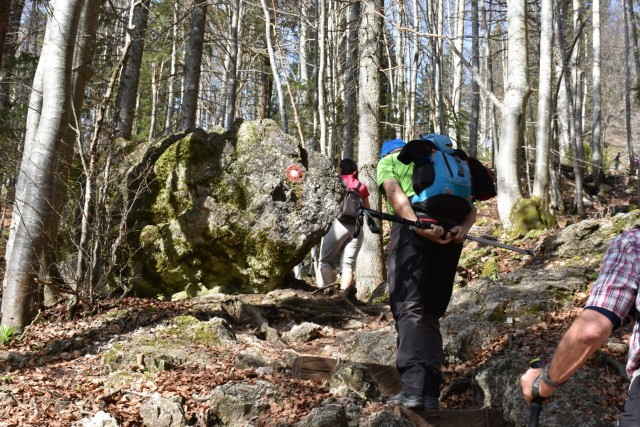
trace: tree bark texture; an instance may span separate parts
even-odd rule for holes
[[[354,158],[354,151],[355,139],[357,135],[357,83],[358,69],[357,65],[358,51],[358,25],[360,18],[360,0],[352,0],[349,6],[349,17],[347,22],[348,28],[348,35],[345,55],[345,59],[344,114],[343,143],[342,158]]]
[[[604,182],[603,158],[603,153],[601,141],[602,105],[601,72],[601,37],[600,26],[601,22],[600,9],[600,0],[594,0],[592,3],[592,20],[593,24],[592,41],[593,58],[592,73],[593,97],[592,142],[591,142],[593,161],[593,176],[596,183],[600,183]]]
[[[2,324],[21,330],[34,318],[38,300],[38,274],[41,268],[40,258],[54,238],[45,233],[51,229],[51,223],[58,220],[58,213],[51,208],[51,202],[54,198],[56,175],[70,119],[72,99],[72,69],[76,37],[81,13],[85,0],[69,0],[64,2],[56,2],[48,22],[31,98],[27,133],[25,138],[24,153],[20,168],[13,216],[15,221],[11,231],[13,236],[11,248],[7,253],[7,266],[3,287],[2,314]],[[46,77],[46,84],[42,81]]]
[[[127,139],[131,139],[133,127],[138,89],[140,78],[140,73],[148,20],[150,0],[143,1],[134,3],[131,13],[127,37],[131,39],[131,46],[120,78],[116,103],[116,136]]]
[[[524,134],[526,102],[530,92],[528,83],[526,11],[526,0],[507,0],[507,29],[508,33],[507,58],[507,76],[506,89],[502,111],[502,122],[500,138],[500,147],[497,158],[497,173],[498,211],[502,222],[507,228],[511,226],[510,215],[513,207],[522,196],[520,185],[519,166],[520,162],[519,152],[524,140]]]
[[[358,128],[360,141],[358,155],[358,163],[360,168],[359,177],[370,189],[376,188],[376,169],[380,147],[381,126],[379,121],[381,101],[381,43],[383,28],[382,12],[384,8],[384,0],[375,0],[363,3],[362,19],[359,31],[360,48],[359,57],[359,95],[358,100],[359,122]],[[366,230],[365,238],[358,257],[360,261],[356,272],[357,294],[359,299],[366,299],[380,283],[384,282],[384,267],[382,251],[382,234],[371,234]],[[382,205],[378,191],[371,191],[370,202],[371,207],[378,208]]]
[[[550,145],[552,78],[553,42],[553,0],[542,0],[541,4],[540,27],[540,55],[538,101],[538,111],[536,135],[536,150],[533,195],[540,200],[540,205],[544,211],[548,212],[549,162]]]
[[[239,32],[238,27],[240,20],[240,0],[233,0],[231,3],[231,21],[229,34],[228,51],[228,66],[225,85],[227,93],[226,102],[224,128],[230,129],[236,114],[237,72],[237,64],[239,45],[238,34]]]
[[[197,0],[194,5],[193,8],[188,48],[186,54],[184,68],[184,91],[182,107],[181,126],[182,130],[194,129],[196,126],[196,116],[198,105],[201,68],[204,45],[204,40],[206,19],[206,15],[208,0]]]
[[[278,68],[272,41],[272,30],[271,16],[267,5],[266,0],[261,0],[261,2],[265,18],[265,27],[266,41],[273,78],[273,82],[278,96],[279,111],[281,116],[281,124],[285,133],[288,133],[288,123],[282,87],[280,82]]]

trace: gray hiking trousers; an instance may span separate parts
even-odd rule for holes
[[[618,427],[636,427],[640,426],[640,375],[635,374],[633,378],[629,390],[629,394],[624,405],[624,411],[620,416],[618,420]]]

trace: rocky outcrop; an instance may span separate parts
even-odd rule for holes
[[[307,152],[270,120],[257,121],[238,121],[230,132],[208,134],[201,130],[175,136],[150,144],[142,145],[122,159],[127,171],[123,193],[127,199],[123,204],[133,207],[127,221],[132,230],[130,234],[130,281],[138,295],[171,295],[178,292],[195,293],[208,289],[228,293],[267,292],[279,286],[286,274],[307,255],[311,247],[319,242],[338,212],[338,203],[344,191],[335,170],[327,159],[314,152]]]

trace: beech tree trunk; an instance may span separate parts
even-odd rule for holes
[[[357,133],[357,83],[358,69],[357,65],[358,51],[358,25],[360,17],[360,0],[352,0],[349,7],[349,17],[347,22],[348,28],[348,35],[346,47],[344,97],[344,105],[343,151],[342,158],[354,158],[354,144]]]
[[[531,90],[528,85],[526,7],[526,0],[507,0],[507,71],[506,90],[502,110],[502,122],[500,138],[500,146],[497,157],[497,176],[498,210],[501,221],[508,229],[511,225],[510,215],[513,207],[522,196],[520,187],[519,166],[520,162],[519,153],[524,141],[524,131],[526,102]]]
[[[383,28],[382,12],[384,8],[384,0],[375,0],[363,2],[362,19],[359,32],[360,47],[359,58],[359,95],[358,100],[359,122],[358,128],[360,139],[358,154],[359,178],[371,189],[376,188],[376,166],[378,161],[381,141],[380,109],[381,103],[381,43]],[[358,259],[356,274],[357,297],[364,301],[375,290],[378,285],[384,282],[384,266],[382,250],[382,234],[370,234],[368,227],[362,227],[365,235]],[[380,209],[381,204],[379,192],[371,190],[370,205],[374,208]]]
[[[580,160],[576,137],[576,122],[574,96],[571,85],[571,66],[567,57],[567,51],[564,36],[564,22],[563,18],[565,15],[562,8],[562,3],[560,3],[560,9],[557,14],[557,30],[556,32],[558,40],[560,54],[562,58],[564,87],[568,109],[568,114],[570,118],[569,129],[570,146],[572,151],[573,158],[575,189],[575,204],[578,215],[583,219],[586,215],[583,198],[583,186],[584,182],[582,172],[583,169]]]
[[[174,92],[174,88],[176,77],[177,51],[178,35],[178,9],[179,5],[177,1],[174,4],[172,26],[172,44],[171,49],[170,72],[167,84],[167,104],[166,117],[164,129],[164,133],[167,134],[172,129],[174,112],[176,102]]]
[[[12,221],[11,243],[7,250],[7,264],[3,287],[2,312],[2,325],[21,330],[31,322],[37,309],[38,297],[38,277],[42,268],[41,255],[48,250],[55,237],[47,234],[58,227],[52,224],[59,222],[59,213],[50,207],[55,200],[56,180],[61,178],[58,174],[61,158],[65,151],[72,107],[73,65],[75,43],[82,9],[86,2],[82,0],[56,1],[48,21],[29,107],[23,157],[20,168]]]
[[[226,102],[224,127],[229,130],[236,116],[237,71],[237,61],[239,42],[238,35],[239,31],[238,27],[240,22],[240,0],[233,0],[231,3],[231,20],[228,47],[228,66],[226,79]]]
[[[469,143],[468,150],[470,155],[476,157],[478,145],[478,132],[480,109],[480,96],[479,87],[477,82],[474,78],[471,83],[471,115],[469,127]],[[478,76],[480,69],[479,26],[479,21],[478,0],[472,0],[471,3],[472,12],[471,16],[472,24],[472,56],[471,61],[473,72]]]
[[[261,2],[265,18],[265,25],[266,43],[270,61],[271,69],[273,76],[273,83],[275,86],[278,97],[278,102],[281,119],[281,124],[285,133],[288,133],[288,122],[283,93],[282,86],[279,79],[279,74],[272,42],[272,26],[270,14],[266,1],[267,0],[261,0]]]
[[[604,182],[603,157],[602,145],[600,140],[601,136],[602,103],[601,82],[601,56],[600,48],[601,42],[600,23],[601,19],[600,12],[600,0],[594,0],[592,3],[592,13],[593,29],[592,38],[593,60],[592,70],[593,100],[592,142],[591,143],[593,159],[593,174],[595,182],[599,184]]]
[[[549,198],[549,162],[551,127],[552,62],[553,58],[553,5],[552,0],[541,0],[540,55],[538,101],[538,112],[536,136],[536,150],[534,182],[532,195],[539,199],[542,212],[548,212]]]
[[[327,41],[326,28],[327,24],[326,7],[327,0],[318,0],[319,10],[318,48],[317,90],[317,107],[319,131],[319,144],[321,153],[329,157],[329,153],[327,137],[326,102],[325,80],[326,62],[326,47]]]
[[[452,104],[454,119],[453,125],[460,121],[460,113],[462,93],[462,85],[463,69],[462,58],[457,55],[453,55],[453,75],[452,98]],[[456,0],[455,5],[455,18],[454,16],[455,30],[454,45],[459,52],[463,52],[464,25],[465,23],[465,0]],[[449,136],[455,136],[456,141],[461,141],[461,136],[459,130],[459,126],[450,127]]]
[[[418,5],[417,0],[411,0],[413,14],[412,27],[412,31],[409,36],[410,38],[410,68],[408,85],[407,104],[407,111],[405,114],[405,140],[410,141],[416,137],[416,98],[417,92],[418,66],[420,51],[418,38],[419,24]]]
[[[196,119],[198,103],[198,98],[204,41],[206,15],[208,0],[198,0],[194,3],[191,24],[191,29],[188,48],[186,54],[184,68],[184,93],[182,106],[181,127],[183,130],[194,129],[196,126]]]
[[[630,70],[631,66],[630,59],[630,45],[629,24],[628,22],[630,18],[630,0],[624,0],[625,9],[624,18],[625,40],[625,89],[624,93],[625,103],[626,140],[628,149],[630,175],[635,175],[636,166],[634,159],[634,153],[632,132],[631,109],[631,79]]]
[[[131,140],[135,112],[141,65],[147,26],[150,0],[137,1],[132,0],[132,7],[127,35],[131,42],[129,53],[123,68],[119,83],[118,94],[116,101],[116,136]]]

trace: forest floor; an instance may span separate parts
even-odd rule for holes
[[[217,359],[214,370],[197,367],[183,367],[160,372],[153,382],[153,388],[132,384],[130,393],[111,393],[105,386],[109,372],[101,362],[100,347],[126,333],[155,324],[166,318],[187,314],[197,315],[197,309],[188,302],[170,302],[151,299],[126,298],[121,301],[101,301],[94,312],[81,314],[71,321],[66,319],[66,306],[60,305],[42,311],[22,335],[0,346],[0,426],[69,426],[82,417],[89,417],[101,410],[108,412],[118,420],[120,426],[141,426],[139,411],[142,402],[154,392],[179,394],[184,398],[187,420],[194,426],[207,408],[207,396],[217,385],[256,377],[256,371],[235,369],[235,359],[243,346],[210,347],[205,350]],[[288,397],[286,405],[272,407],[263,417],[281,425],[292,425],[330,394],[321,380],[301,380],[284,372],[273,371],[268,378]],[[580,300],[574,308],[552,314],[543,322],[528,329],[516,331],[516,348],[529,354],[549,354],[571,321],[580,311]],[[467,377],[485,360],[506,345],[501,338],[464,364],[444,366],[445,383]],[[331,355],[335,348],[335,336],[327,334],[309,344],[299,344],[292,349],[304,355]],[[609,184],[614,188],[608,206],[626,206],[637,202],[635,194],[622,192],[624,176],[620,173],[610,177]],[[295,292],[310,300],[335,301],[336,310],[346,310],[339,290],[331,294],[314,293],[313,278],[307,278],[308,286],[298,286]],[[451,409],[471,409],[480,407],[475,395],[471,391],[461,394],[452,394],[442,401],[441,407]],[[379,314],[362,317],[362,330],[374,330],[387,325],[391,318],[387,307],[378,307]],[[619,388],[594,383],[595,392],[603,394],[611,406],[621,407],[624,397]],[[114,310],[128,309],[130,314],[124,323],[109,323],[106,328],[103,321]],[[590,217],[607,216],[607,206],[589,207]],[[507,271],[518,266],[506,255],[500,269]],[[278,328],[278,313],[271,313],[270,325]],[[334,331],[340,332],[341,319],[337,316]],[[367,411],[375,411],[381,404],[367,406]],[[496,209],[488,213],[497,221]],[[353,301],[352,309],[357,310],[359,302]],[[576,219],[568,215],[565,220],[572,222]],[[272,352],[282,351],[273,347]]]

